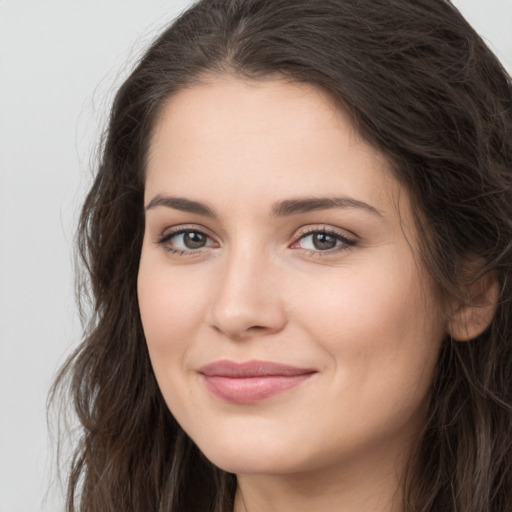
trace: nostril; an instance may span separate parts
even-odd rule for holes
[[[242,339],[253,336],[257,337],[275,333],[281,330],[286,325],[286,315],[279,299],[271,300],[262,297],[256,293],[249,293],[239,289],[240,281],[232,279],[236,284],[229,286],[229,282],[223,282],[223,288],[212,304],[207,314],[206,322],[217,332],[234,339]]]
[[[233,327],[229,328],[216,325],[210,325],[216,333],[226,335],[234,340],[242,340],[246,338],[250,338],[252,336],[258,336],[273,333],[273,328],[261,325],[256,325],[241,329],[236,329]]]

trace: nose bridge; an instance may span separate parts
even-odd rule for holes
[[[279,331],[284,325],[286,321],[278,289],[277,271],[268,252],[259,244],[255,241],[247,241],[234,246],[228,251],[223,259],[217,280],[217,284],[213,300],[210,324],[217,330],[221,331],[229,337],[238,338],[250,335],[275,332]]]

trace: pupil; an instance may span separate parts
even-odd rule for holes
[[[321,250],[326,250],[331,249],[335,247],[337,242],[336,238],[330,235],[323,233],[318,233],[313,236],[313,244],[316,249]]]
[[[203,234],[196,232],[185,232],[184,235],[184,243],[187,248],[191,249],[195,249],[199,248],[204,247],[206,242],[206,238]]]

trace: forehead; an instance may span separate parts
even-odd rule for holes
[[[147,170],[146,196],[171,192],[176,195],[209,197],[211,201],[226,199],[232,206],[236,201],[257,207],[294,196],[314,196],[345,195],[376,204],[376,208],[395,209],[398,198],[402,201],[405,192],[393,176],[388,160],[359,136],[348,116],[325,91],[311,84],[292,83],[277,79],[261,81],[241,80],[229,77],[215,77],[180,91],[166,102],[156,125],[150,146]]]

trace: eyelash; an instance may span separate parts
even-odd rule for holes
[[[163,247],[165,251],[181,256],[196,256],[201,254],[206,247],[195,249],[178,249],[170,245],[170,241],[176,236],[187,233],[195,233],[203,236],[212,241],[212,238],[202,230],[196,227],[180,226],[169,232],[165,232],[157,239],[157,244]]]
[[[335,239],[336,243],[335,247],[326,250],[316,249],[303,249],[308,255],[318,257],[335,254],[344,251],[349,250],[357,244],[356,240],[348,237],[334,230],[322,226],[317,228],[306,228],[298,234],[295,240],[290,247],[295,248],[300,241],[304,240],[308,237],[316,235],[323,235],[331,237]],[[201,235],[212,241],[213,239],[201,229],[195,227],[179,226],[171,231],[163,234],[158,239],[156,243],[164,248],[164,250],[176,255],[192,257],[201,255],[203,251],[210,246],[206,246],[195,249],[179,249],[171,245],[170,242],[174,237],[187,233],[193,233]]]
[[[334,238],[336,242],[336,246],[332,248],[324,250],[316,249],[304,249],[309,256],[321,257],[336,254],[350,249],[356,245],[357,243],[356,239],[347,236],[335,230],[324,227],[319,227],[317,228],[307,228],[299,234],[295,242],[291,246],[292,248],[302,241],[309,237],[316,235],[323,235]]]

